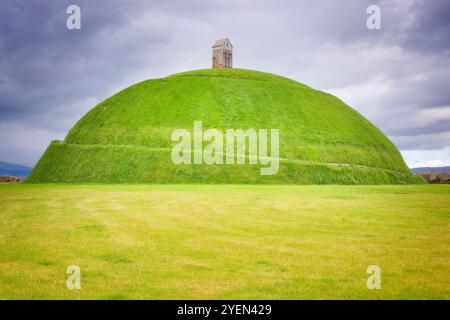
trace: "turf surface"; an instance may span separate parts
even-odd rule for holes
[[[303,186],[199,185],[13,185],[0,184],[0,299],[79,299],[145,299],[348,299],[450,299],[450,185],[378,186]],[[65,283],[67,267],[73,263],[81,268],[81,290],[68,290]],[[380,265],[382,279],[381,290],[368,290],[366,285],[368,265]]]
[[[353,109],[334,96],[311,88],[298,82],[268,73],[238,69],[208,69],[188,72],[142,82],[125,89],[102,102],[86,114],[69,132],[65,140],[51,144],[28,178],[28,182],[105,183],[226,183],[275,184],[396,184],[423,183],[422,179],[412,175],[395,146],[382,132]],[[171,141],[171,132],[182,127],[192,133],[194,121],[202,121],[204,130],[217,127],[223,133],[228,129],[280,129],[280,172],[275,176],[260,176],[259,165],[174,165],[169,154],[176,143]]]

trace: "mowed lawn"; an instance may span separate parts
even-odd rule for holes
[[[450,185],[390,186],[276,186],[212,185],[50,185],[2,184],[0,188],[0,299],[317,299],[450,299]],[[78,265],[81,270],[81,290],[69,290],[66,286],[68,265]],[[377,264],[381,269],[381,290],[368,290],[366,268]]]

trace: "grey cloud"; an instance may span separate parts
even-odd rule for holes
[[[430,150],[443,149],[448,146],[448,141],[450,141],[450,132],[441,133],[436,135],[427,135],[405,136],[392,136],[393,142],[403,150],[418,150],[416,149]]]
[[[35,145],[47,145],[51,136],[60,137],[92,106],[121,89],[136,82],[185,70],[209,67],[211,42],[221,37],[230,37],[235,47],[235,66],[271,72],[291,77],[319,89],[334,92],[393,137],[399,137],[399,147],[414,147],[415,135],[438,141],[440,146],[448,146],[450,142],[441,136],[450,130],[448,119],[421,121],[425,110],[450,106],[450,93],[447,87],[450,79],[449,3],[444,1],[374,1],[370,0],[332,1],[263,0],[259,1],[218,1],[202,0],[184,1],[56,0],[26,1],[0,2],[0,121],[5,135],[20,122],[21,139],[46,129],[49,133],[37,135],[41,141]],[[82,31],[68,31],[65,26],[67,5],[76,3],[82,7]],[[370,31],[366,28],[366,7],[374,2],[382,7],[382,30]],[[30,156],[25,144],[21,150],[11,151],[12,138],[4,136],[0,138],[0,160],[22,152],[30,161],[36,161],[37,156]],[[424,148],[424,143],[417,142],[416,148]]]
[[[433,1],[414,1],[412,7],[414,18],[408,29],[405,33],[407,35],[404,40],[404,45],[413,50],[422,50],[427,52],[444,51],[449,52],[450,46],[450,20],[449,16],[450,12],[450,2],[445,0],[437,0]]]

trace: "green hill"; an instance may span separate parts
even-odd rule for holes
[[[148,80],[132,86],[103,101],[85,115],[69,132],[63,142],[53,141],[28,178],[27,182],[90,182],[113,183],[285,183],[308,184],[360,184],[419,183],[424,181],[410,173],[397,149],[382,132],[359,114],[336,97],[283,77],[261,72],[237,69],[209,69],[176,74],[165,78]],[[260,176],[260,165],[174,165],[171,160],[171,150],[176,143],[171,141],[171,134],[174,129],[185,128],[191,131],[195,120],[202,120],[204,128],[231,129],[280,129],[280,170],[275,176]]]

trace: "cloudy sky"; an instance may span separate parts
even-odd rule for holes
[[[234,46],[234,66],[270,72],[289,77],[321,90],[335,94],[381,128],[399,148],[410,166],[431,165],[450,165],[450,0],[394,0],[386,1],[342,0],[274,1],[154,0],[85,0],[16,0],[0,2],[0,160],[30,165],[36,162],[51,140],[64,138],[67,131],[85,112],[110,95],[134,83],[150,78],[161,77],[181,71],[210,67],[210,47],[216,39],[229,37]],[[71,3],[81,7],[81,30],[68,30],[66,9]],[[381,30],[368,30],[366,7],[376,3],[381,9]]]

